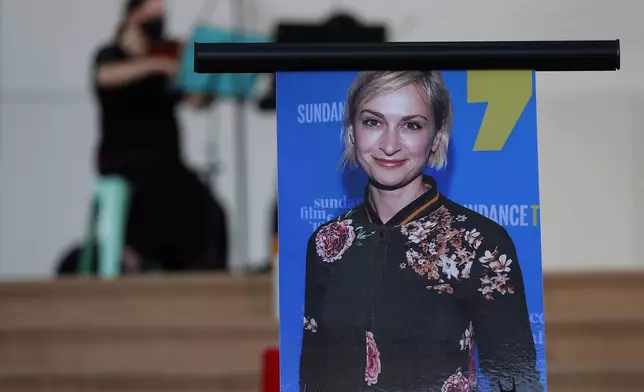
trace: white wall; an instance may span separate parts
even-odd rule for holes
[[[622,70],[615,73],[551,73],[538,75],[538,93],[544,267],[550,270],[578,268],[621,268],[644,267],[644,261],[636,258],[635,237],[644,232],[637,223],[644,217],[644,208],[633,200],[644,196],[643,157],[636,150],[644,141],[640,133],[644,123],[644,78],[639,70],[644,66],[644,29],[638,27],[644,3],[630,0],[544,0],[429,2],[418,0],[383,2],[352,0],[345,9],[359,11],[366,19],[391,23],[393,41],[608,39],[622,39]],[[0,0],[0,93],[0,275],[4,277],[48,277],[61,250],[83,234],[89,193],[94,180],[90,165],[97,132],[94,107],[88,84],[89,57],[98,42],[107,38],[114,28],[121,2],[112,0]],[[250,106],[248,130],[250,213],[256,223],[249,234],[251,260],[260,262],[267,255],[270,208],[275,186],[275,119],[273,114],[261,114]],[[223,104],[212,114],[183,113],[185,153],[190,163],[199,168],[205,162],[204,145],[209,134],[217,137],[224,172],[218,177],[216,191],[234,218],[237,208],[234,195],[232,112],[229,104]],[[323,18],[338,1],[304,0],[247,0],[245,19],[266,34],[280,18]],[[169,0],[171,29],[184,36],[195,21],[204,0]],[[216,10],[204,18],[223,27],[230,26],[228,2],[211,0]],[[215,123],[218,131],[207,130]]]

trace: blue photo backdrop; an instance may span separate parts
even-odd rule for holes
[[[453,200],[494,220],[507,229],[516,246],[524,276],[528,307],[538,358],[538,365],[545,388],[545,332],[543,306],[537,129],[534,71],[451,71],[442,73],[451,95],[454,119],[446,169],[438,172],[427,171],[437,179],[439,191]],[[298,72],[277,74],[278,191],[280,255],[279,278],[281,380],[282,391],[297,391],[299,360],[302,331],[306,245],[310,235],[319,226],[362,201],[366,179],[360,171],[340,173],[338,164],[342,149],[341,131],[346,94],[357,72]],[[481,378],[481,388],[485,390],[485,379]]]

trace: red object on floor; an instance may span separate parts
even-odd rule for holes
[[[263,352],[262,377],[262,392],[280,392],[279,362],[279,348],[268,348]]]

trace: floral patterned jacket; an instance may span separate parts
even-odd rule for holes
[[[311,237],[307,249],[305,293],[304,326],[300,364],[300,392],[326,391],[337,392],[376,391],[399,392],[467,392],[477,390],[477,367],[498,389],[522,391],[542,391],[536,364],[536,354],[527,310],[523,280],[514,245],[506,230],[491,220],[449,200],[438,192],[435,181],[430,177],[425,177],[427,192],[386,223],[382,223],[369,203],[364,203],[336,219],[321,226]],[[475,346],[478,352],[478,362],[474,358]]]

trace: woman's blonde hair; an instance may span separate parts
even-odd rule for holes
[[[437,170],[444,168],[447,163],[447,153],[452,124],[452,108],[450,96],[439,71],[367,71],[359,73],[350,87],[347,97],[343,122],[342,137],[344,148],[339,165],[343,170],[347,165],[351,168],[357,167],[357,161],[355,155],[356,149],[351,140],[350,127],[353,127],[359,106],[364,102],[369,100],[382,93],[394,91],[409,85],[415,86],[422,95],[434,116],[436,133],[442,129],[441,137],[437,151],[428,156],[427,166]]]

